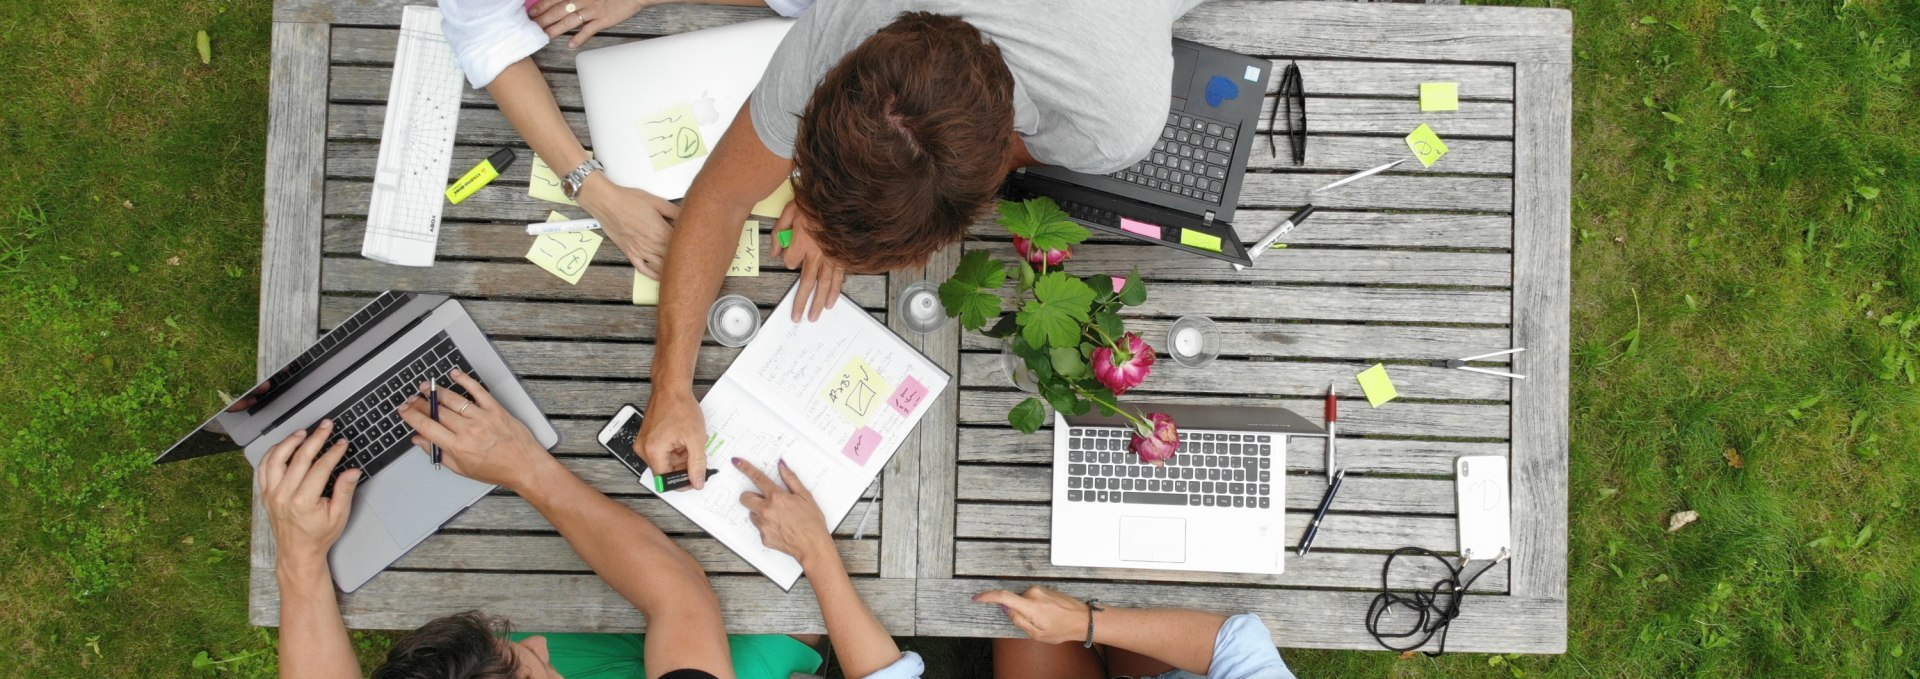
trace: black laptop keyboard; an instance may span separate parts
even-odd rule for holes
[[[323,495],[331,496],[334,480],[347,469],[362,469],[363,481],[376,474],[412,446],[410,439],[415,431],[398,416],[397,408],[408,396],[418,393],[418,384],[430,380],[464,397],[469,396],[447,376],[456,367],[478,380],[469,361],[444,331],[434,336],[379,378],[362,389],[326,415],[335,422],[334,433],[326,445],[330,446],[343,438],[349,442],[348,454],[333,470]]]
[[[353,340],[364,330],[373,326],[400,306],[410,296],[389,291],[382,294],[330,330],[305,351],[270,378],[267,390],[261,393],[247,410],[251,413],[259,411],[275,397],[289,388],[305,370],[326,360],[338,349]]]
[[[1179,113],[1169,113],[1161,138],[1148,156],[1129,168],[1113,173],[1109,176],[1160,191],[1216,204],[1220,203],[1225,191],[1238,131],[1233,125]]]
[[[1269,509],[1272,505],[1274,478],[1274,443],[1272,435],[1216,432],[1181,432],[1178,452],[1161,467],[1143,463],[1127,448],[1131,432],[1126,428],[1076,427],[1070,430],[1068,452],[1068,502],[1120,503],[1231,508]]]

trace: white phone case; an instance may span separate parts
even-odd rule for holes
[[[1456,459],[1456,486],[1459,550],[1465,560],[1493,560],[1511,555],[1510,501],[1508,459],[1502,456],[1464,456]]]

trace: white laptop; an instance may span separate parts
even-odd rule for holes
[[[580,52],[576,63],[593,151],[611,181],[671,200],[682,198],[712,150],[752,92],[794,20],[767,18]],[[554,168],[563,174],[572,168]]]
[[[1285,509],[1286,442],[1288,434],[1324,435],[1324,429],[1283,408],[1157,404],[1129,404],[1146,412],[1167,412],[1179,424],[1182,443],[1176,455],[1163,466],[1144,464],[1128,450],[1129,429],[1122,417],[1055,415],[1051,543],[1052,564],[1063,566],[1177,570],[1263,574],[1282,574],[1287,541]]]

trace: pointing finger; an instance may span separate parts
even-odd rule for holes
[[[751,481],[760,489],[763,494],[771,496],[782,491],[775,483],[756,467],[739,458],[733,458],[732,462],[736,468],[748,476]]]

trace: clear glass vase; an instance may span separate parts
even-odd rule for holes
[[[1013,338],[1003,339],[1003,346],[1001,366],[1010,383],[1022,392],[1037,395],[1038,391],[1037,375],[1025,365],[1025,360],[1012,350]]]

